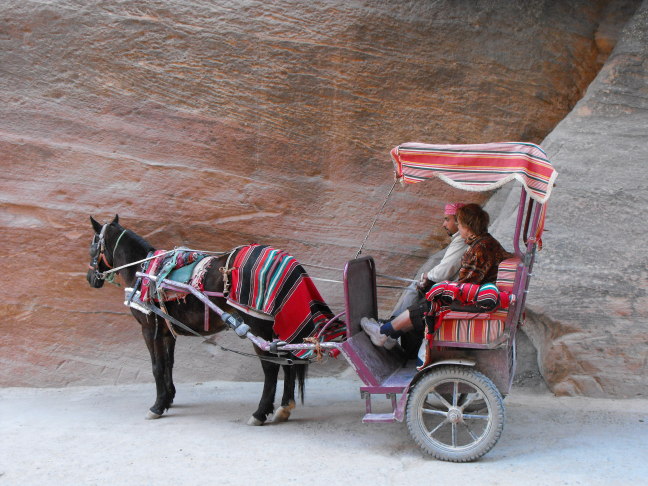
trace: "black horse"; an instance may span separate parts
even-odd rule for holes
[[[120,225],[117,214],[113,221],[102,225],[90,217],[95,234],[90,249],[91,262],[87,275],[88,283],[95,288],[101,288],[105,281],[103,273],[114,268],[125,267],[116,271],[128,287],[132,287],[136,281],[136,272],[140,270],[140,264],[128,265],[144,259],[154,249],[145,239]],[[143,336],[150,353],[157,392],[156,400],[146,416],[150,419],[159,418],[172,404],[176,391],[173,383],[172,372],[174,361],[175,338],[162,318],[154,314],[147,314],[131,308],[131,312],[141,325]],[[204,330],[204,304],[191,294],[181,301],[165,302],[167,313],[200,335],[207,335],[223,331],[227,325],[210,309],[208,332]],[[260,356],[265,379],[262,396],[257,409],[247,422],[251,425],[262,425],[273,411],[280,364],[264,359],[268,354],[255,347],[255,352]],[[303,403],[306,364],[284,365],[284,389],[280,407],[275,413],[272,420],[278,422],[287,420],[295,404],[295,384],[298,383]],[[218,269],[225,266],[229,254],[223,254],[210,266],[204,281],[204,291],[222,292],[224,287],[223,275]],[[272,322],[246,315],[242,318],[254,334],[267,340],[273,339]],[[217,306],[225,310],[232,311],[223,297],[209,297]],[[186,331],[176,326],[175,331],[180,335],[191,335]]]

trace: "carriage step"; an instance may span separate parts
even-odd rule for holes
[[[368,413],[363,417],[362,422],[365,423],[391,423],[396,421],[395,417],[393,412],[391,413]]]

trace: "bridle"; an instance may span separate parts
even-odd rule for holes
[[[113,269],[113,265],[108,260],[106,256],[106,250],[105,233],[109,224],[105,224],[102,228],[100,233],[93,236],[93,240],[90,247],[90,253],[91,261],[88,268],[93,271],[94,278],[98,280],[107,280],[111,283],[114,279],[114,272],[102,272],[98,269],[101,262],[109,269]],[[112,260],[114,264],[114,256],[121,239],[127,231],[124,229],[118,238],[116,243],[112,252]]]

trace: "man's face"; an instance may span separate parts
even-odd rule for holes
[[[451,236],[455,234],[458,230],[457,222],[456,220],[456,216],[454,215],[449,215],[445,214],[444,217],[443,227],[447,232],[448,235]]]

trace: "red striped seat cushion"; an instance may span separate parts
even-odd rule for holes
[[[495,312],[476,314],[464,312],[450,312],[445,315],[444,319],[434,335],[434,342],[453,342],[483,344],[491,344],[497,341],[504,332],[508,309],[499,309]],[[517,256],[503,261],[499,264],[496,285],[498,290],[512,292],[518,265],[521,261]]]
[[[505,321],[497,319],[444,319],[441,325],[434,334],[434,339],[433,344],[444,342],[454,342],[480,344],[490,344],[495,343],[504,331],[505,325]]]

